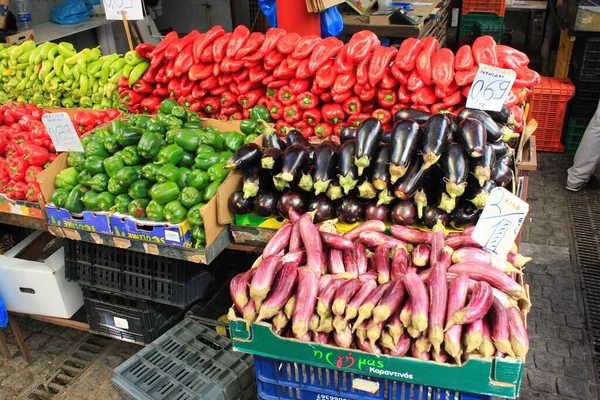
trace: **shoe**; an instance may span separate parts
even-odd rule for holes
[[[573,192],[578,192],[588,184],[586,183],[585,183],[581,185],[576,187],[571,187],[567,185],[565,187],[566,190]]]

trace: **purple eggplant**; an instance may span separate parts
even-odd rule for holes
[[[379,205],[374,201],[370,201],[366,204],[365,211],[365,220],[379,220],[383,222],[387,222],[389,215],[389,210],[388,206],[384,205]]]
[[[356,140],[352,139],[343,143],[338,152],[339,159],[338,164],[338,171],[339,183],[343,189],[345,194],[348,194],[356,185],[358,181],[358,174],[357,169],[354,163],[355,150]]]
[[[290,129],[287,134],[286,136],[286,140],[287,146],[290,146],[296,144],[307,146],[309,145],[309,141],[303,136],[299,130],[295,129]]]
[[[393,119],[394,123],[404,119],[408,119],[416,121],[420,124],[424,124],[431,116],[431,114],[423,111],[417,110],[410,108],[404,108],[399,110],[394,114]]]
[[[505,165],[511,169],[512,170],[516,169],[515,168],[515,162],[513,153],[509,153],[503,156],[496,159],[496,161]]]
[[[240,147],[227,162],[224,167],[228,169],[238,169],[244,171],[256,166],[260,165],[262,154],[261,148],[257,144],[253,143],[247,143]]]
[[[262,146],[263,150],[270,149],[274,149],[272,148],[278,149],[282,152],[285,150],[286,146],[284,142],[279,138],[279,136],[274,133],[270,133],[272,134],[265,134],[263,135]]]
[[[471,118],[465,118],[460,122],[457,135],[458,142],[470,157],[477,158],[482,156],[487,140],[487,132],[483,124],[479,120]]]
[[[497,186],[506,187],[513,179],[513,171],[506,165],[497,161],[493,166],[492,171],[491,178]]]
[[[376,118],[368,118],[360,124],[357,134],[354,163],[357,167],[358,175],[362,176],[365,168],[369,167],[371,164],[371,159],[377,147],[380,143],[381,138],[383,134],[383,127],[380,120]]]
[[[471,202],[479,210],[483,209],[492,190],[498,186],[491,179],[486,181],[484,185],[480,188],[477,184],[469,185],[468,189],[465,194],[465,198]]]
[[[417,209],[414,203],[408,200],[404,200],[400,201],[393,206],[390,213],[391,219],[395,224],[407,226],[415,223],[417,219]]]
[[[309,159],[309,152],[306,146],[297,144],[288,146],[283,154],[283,158],[282,169],[280,173],[274,176],[274,181],[277,188],[284,187],[289,187],[289,183],[294,181],[308,163]]]
[[[277,205],[279,198],[279,194],[275,191],[259,191],[255,199],[254,204],[254,210],[257,215],[264,217],[269,217],[273,216],[277,214]]]
[[[372,161],[371,181],[373,185],[376,189],[381,191],[385,190],[390,182],[389,165],[390,161],[391,151],[391,146],[388,144],[381,144],[377,149],[374,157]]]
[[[384,132],[381,139],[381,143],[387,144],[391,144],[392,142],[392,130],[389,130]]]
[[[497,159],[503,156],[508,153],[513,151],[507,144],[507,143],[500,141],[496,142],[487,143],[494,149],[494,151]]]
[[[486,145],[483,152],[481,157],[471,160],[471,172],[479,182],[479,186],[482,186],[491,178],[492,168],[496,161],[496,158],[494,150],[490,145]]]
[[[245,198],[242,190],[237,190],[231,194],[228,200],[228,206],[230,211],[235,214],[247,214],[253,208],[253,204],[254,198]]]
[[[357,132],[357,128],[354,126],[350,126],[343,128],[340,134],[340,141],[343,145],[347,141],[356,139]]]
[[[450,225],[456,229],[461,229],[466,227],[475,225],[477,222],[481,213],[474,205],[467,201],[464,201],[451,213],[450,218]]]
[[[315,165],[307,165],[302,172],[299,180],[297,186],[298,188],[307,192],[312,192],[314,185],[313,176],[315,169]]]
[[[423,167],[427,169],[438,161],[444,149],[451,130],[451,122],[449,118],[442,114],[437,114],[433,116],[424,124],[423,129],[424,132],[422,150],[422,157],[424,161]]]
[[[330,183],[326,192],[326,196],[330,199],[334,201],[339,199],[343,197],[343,191],[341,186],[338,181],[334,180],[333,179]]]
[[[444,179],[446,191],[451,197],[460,197],[464,192],[466,186],[469,173],[469,161],[467,156],[461,146],[455,143],[448,143],[440,159],[437,164],[441,172]]]
[[[368,178],[364,178],[360,184],[357,187],[358,193],[359,191],[358,197],[365,199],[374,199],[377,195],[377,191],[373,185]]]
[[[336,211],[337,216],[340,221],[347,224],[352,224],[358,221],[363,218],[364,214],[364,207],[362,201],[354,196],[348,195],[339,200],[337,204]]]
[[[279,173],[281,168],[282,162],[282,156],[283,154],[281,149],[274,147],[265,149],[264,147],[261,159],[261,165],[263,169],[270,170],[275,173]]]
[[[485,111],[495,122],[506,125],[515,125],[517,122],[515,118],[514,114],[504,103],[500,111]]]
[[[518,145],[519,141],[519,136],[518,136],[510,138],[508,141],[506,141],[507,146],[512,149],[516,149]]]
[[[415,120],[404,119],[395,123],[392,132],[392,152],[390,158],[390,162],[389,169],[391,182],[394,183],[405,174],[410,164],[414,159],[416,154],[422,143],[422,131],[419,124]]]
[[[486,137],[488,141],[495,142],[501,139],[503,135],[503,133],[497,123],[486,112],[481,110],[468,108],[464,108],[458,115],[459,125],[459,131],[460,129],[460,124],[464,120],[468,118],[475,119],[481,122],[486,131]]]
[[[245,198],[255,197],[260,190],[269,190],[273,188],[273,184],[272,177],[268,170],[264,170],[259,167],[254,167],[244,172],[243,181],[243,185],[242,190]]]
[[[302,194],[296,191],[291,190],[283,193],[280,197],[277,203],[277,210],[280,215],[285,218],[289,218],[289,211],[293,210],[299,214],[303,214],[306,210],[306,203],[304,198]]]
[[[422,220],[425,226],[431,229],[438,223],[438,221],[442,223],[442,225],[447,226],[449,219],[449,217],[447,213],[437,208],[428,206],[425,210]]]
[[[316,148],[314,161],[315,169],[313,174],[314,190],[316,195],[326,192],[331,181],[335,176],[337,161],[337,145],[327,141],[322,143]]]
[[[318,196],[314,196],[308,204],[307,208],[307,212],[316,211],[313,219],[315,223],[318,223],[335,218],[336,213],[334,201],[331,200],[325,196],[322,195]]]
[[[404,176],[395,183],[394,192],[397,197],[403,200],[410,199],[423,184],[426,178],[429,174],[430,170],[425,167],[425,164],[421,158],[417,158],[415,162],[413,162]]]

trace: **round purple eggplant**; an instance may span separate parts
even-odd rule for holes
[[[477,158],[482,156],[487,139],[487,132],[483,124],[479,120],[471,118],[464,118],[459,125],[457,135],[458,142],[470,157]]]
[[[396,122],[392,130],[392,152],[390,158],[390,162],[389,169],[391,182],[394,183],[400,178],[404,176],[410,164],[415,158],[416,153],[421,146],[423,134],[419,124],[413,120],[405,119]]]
[[[254,210],[256,214],[262,217],[269,217],[273,216],[277,214],[277,204],[279,199],[279,195],[277,192],[268,190],[269,191],[259,191],[255,199],[254,204]]]
[[[444,149],[452,128],[452,124],[449,118],[443,114],[436,114],[429,119],[423,126],[423,144],[421,150],[424,162],[423,167],[426,169],[438,162]]]
[[[246,214],[252,210],[254,198],[245,198],[242,190],[237,190],[231,194],[228,200],[228,206],[230,211],[235,214]]]
[[[417,220],[417,207],[410,200],[404,200],[400,201],[393,206],[390,213],[391,220],[396,224],[406,226],[414,224]]]
[[[377,196],[378,198],[377,204],[380,205],[388,205],[393,201],[396,199],[392,190],[388,189],[387,189],[380,191]]]
[[[467,156],[461,146],[455,143],[448,143],[437,165],[444,179],[446,191],[451,197],[460,197],[464,192],[466,186],[469,173],[469,161]]]
[[[424,124],[431,116],[431,114],[423,111],[417,110],[410,108],[402,108],[395,113],[393,117],[393,122],[396,123],[401,120],[406,119],[417,121],[420,124]]]
[[[262,154],[261,148],[257,144],[253,143],[247,143],[240,147],[227,162],[224,167],[228,169],[238,169],[244,171],[256,166],[260,165]]]
[[[383,134],[383,127],[380,120],[376,118],[368,118],[361,123],[358,129],[356,141],[356,145],[354,163],[357,168],[359,176],[362,176],[365,168],[368,168],[371,164],[371,159],[376,149],[380,144],[380,141]]]
[[[313,197],[309,203],[307,208],[307,212],[316,211],[314,218],[314,222],[318,223],[335,218],[335,213],[336,213],[334,201],[331,200],[325,196],[322,195]]]
[[[474,205],[467,201],[462,203],[450,214],[450,225],[456,229],[463,229],[467,227],[475,225],[477,222],[481,213]]]
[[[313,187],[316,195],[326,192],[331,180],[335,177],[335,173],[337,165],[337,145],[331,142],[322,142],[316,149],[314,163],[315,167],[313,175]]]
[[[342,222],[347,224],[351,224],[356,222],[363,218],[365,209],[363,204],[361,200],[352,195],[348,195],[339,200],[336,207],[336,212],[338,219]]]
[[[292,210],[296,211],[299,214],[303,214],[306,210],[306,203],[304,198],[302,194],[295,191],[291,190],[283,193],[280,197],[277,203],[277,210],[280,215],[285,218],[289,218],[289,211]]]
[[[480,186],[484,186],[485,182],[489,180],[491,176],[493,166],[496,161],[496,158],[494,150],[490,145],[486,145],[483,152],[481,157],[473,159],[471,162],[471,169],[472,173],[478,181]]]
[[[413,197],[413,200],[416,206],[417,210],[417,215],[420,220],[423,216],[423,213],[425,208],[428,204],[428,194],[427,190],[423,187],[420,187],[415,193]]]
[[[448,214],[442,210],[431,206],[427,206],[423,215],[422,220],[425,226],[431,229],[439,222],[445,226],[448,224],[449,218]]]
[[[389,210],[388,206],[384,205],[379,205],[374,201],[370,201],[366,204],[365,211],[365,220],[379,220],[383,222],[387,222],[389,215]]]

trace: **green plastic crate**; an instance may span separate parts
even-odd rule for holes
[[[501,43],[502,37],[505,30],[505,26],[503,21],[497,21],[493,22],[489,21],[487,22],[483,22],[477,21],[475,24],[473,29],[474,33],[474,37],[478,37],[488,35],[493,37],[497,43]]]
[[[468,13],[470,14],[461,15],[459,22],[459,38],[468,37],[474,37],[475,33],[474,31],[476,22],[483,23],[504,24],[504,17],[501,17],[495,14],[487,13]]]
[[[590,121],[590,118],[571,117],[568,121],[566,131],[563,135],[563,143],[565,150],[565,154],[571,157],[574,156],[580,143],[586,129]]]

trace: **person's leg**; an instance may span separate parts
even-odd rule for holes
[[[567,189],[576,191],[582,188],[589,180],[593,174],[600,159],[600,102],[593,117],[585,131],[582,139],[574,158],[574,165],[568,170]]]

